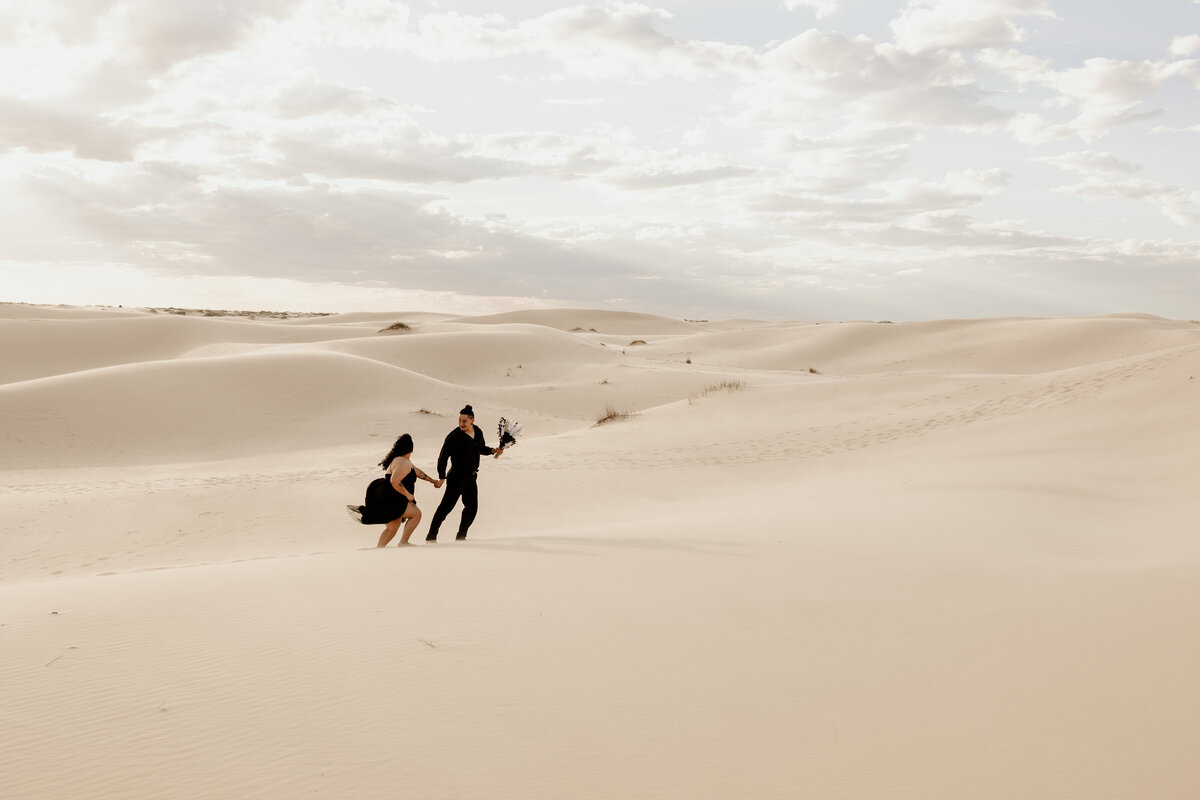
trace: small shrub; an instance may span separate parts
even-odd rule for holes
[[[378,331],[380,333],[397,331],[402,332],[407,332],[412,330],[411,326],[406,323],[401,321],[402,322],[396,322]]]
[[[630,342],[628,346],[645,345],[648,343],[644,340],[640,339],[637,339]]]
[[[636,415],[627,409],[618,409],[610,403],[606,405],[605,409],[601,416],[597,418],[596,423],[597,426],[611,421],[630,417]]]
[[[693,404],[700,398],[705,397],[714,392],[725,390],[742,390],[746,385],[742,380],[729,380],[727,379],[715,384],[711,384],[698,394],[689,395],[688,404]]]
[[[814,374],[822,374],[820,371],[812,367],[811,366],[808,370],[809,373]]]

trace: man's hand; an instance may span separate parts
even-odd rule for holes
[[[504,448],[497,448],[494,452],[494,458],[499,458],[504,451]]]
[[[441,488],[445,480],[444,478],[440,478],[434,482],[434,486],[439,489]]]

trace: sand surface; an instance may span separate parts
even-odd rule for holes
[[[1195,798],[1200,781],[1200,491],[1200,324],[1129,314],[1077,319],[944,320],[923,323],[687,321],[610,311],[554,310],[465,318],[411,312],[266,320],[0,303],[0,797],[661,798],[1080,798]],[[501,415],[523,421],[528,435],[504,456],[481,464],[479,517],[467,542],[453,542],[456,509],[437,544],[374,550],[378,532],[347,517],[397,434],[413,434],[418,466],[433,472],[440,443],[467,402],[491,444]],[[441,492],[421,483],[421,538]],[[400,320],[409,331],[379,333]]]

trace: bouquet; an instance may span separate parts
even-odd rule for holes
[[[510,422],[502,416],[499,421],[498,428],[499,448],[506,448],[516,444],[518,435],[522,432],[522,424],[519,422]]]

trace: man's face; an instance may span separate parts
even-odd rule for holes
[[[466,415],[460,414],[458,420],[459,428],[464,432],[469,433],[472,428],[473,418]]]

